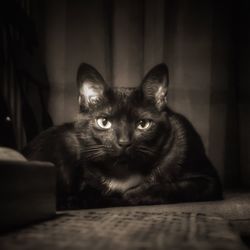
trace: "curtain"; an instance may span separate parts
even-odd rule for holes
[[[44,14],[42,34],[42,44],[44,51],[44,59],[50,84],[49,111],[55,124],[72,121],[78,111],[76,83],[76,72],[80,62],[86,62],[94,66],[103,75],[106,80],[115,86],[137,86],[146,72],[156,64],[164,62],[168,65],[170,82],[169,97],[169,104],[172,109],[185,115],[191,122],[202,137],[208,155],[218,171],[223,181],[226,186],[236,186],[240,183],[250,186],[250,159],[249,155],[250,143],[249,72],[249,31],[248,22],[249,2],[245,0],[235,2],[231,1],[159,0],[128,0],[124,1],[98,0],[71,1],[67,0],[46,0],[44,6]]]

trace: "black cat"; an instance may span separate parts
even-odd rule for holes
[[[182,116],[175,113],[167,107],[168,78],[168,71],[165,64],[157,65],[147,74],[138,88],[113,88],[107,84],[99,73],[90,65],[82,63],[78,69],[77,80],[79,95],[80,112],[76,120],[71,123],[52,128],[42,133],[27,146],[23,152],[30,160],[44,160],[54,162],[58,170],[57,187],[57,204],[59,209],[70,207],[95,207],[121,205],[156,204],[191,201],[200,201],[222,199],[221,185],[215,170],[206,156],[201,139],[190,123]]]

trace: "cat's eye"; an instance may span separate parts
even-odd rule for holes
[[[112,125],[112,124],[107,118],[103,117],[99,118],[97,118],[96,121],[97,126],[103,129],[110,129]]]
[[[152,122],[153,121],[149,120],[143,119],[145,120],[139,120],[139,122],[137,124],[137,128],[140,130],[146,130],[150,128],[152,124]]]

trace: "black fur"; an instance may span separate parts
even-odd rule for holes
[[[91,65],[81,64],[79,68],[77,78],[79,93],[80,112],[76,120],[72,123],[52,128],[42,133],[22,151],[30,160],[44,160],[54,162],[58,170],[57,199],[58,209],[77,207],[95,207],[123,205],[157,204],[177,202],[214,200],[222,198],[221,184],[216,172],[206,155],[201,139],[191,124],[182,116],[175,113],[167,107],[168,78],[167,67],[163,64],[157,65],[147,74],[138,88],[131,89],[127,88],[113,88],[106,84],[102,77]],[[101,117],[101,124],[104,128],[99,126],[97,121]]]

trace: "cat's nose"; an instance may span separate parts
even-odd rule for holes
[[[128,140],[119,140],[118,143],[119,146],[123,148],[126,148],[130,146],[131,144],[132,143]]]

